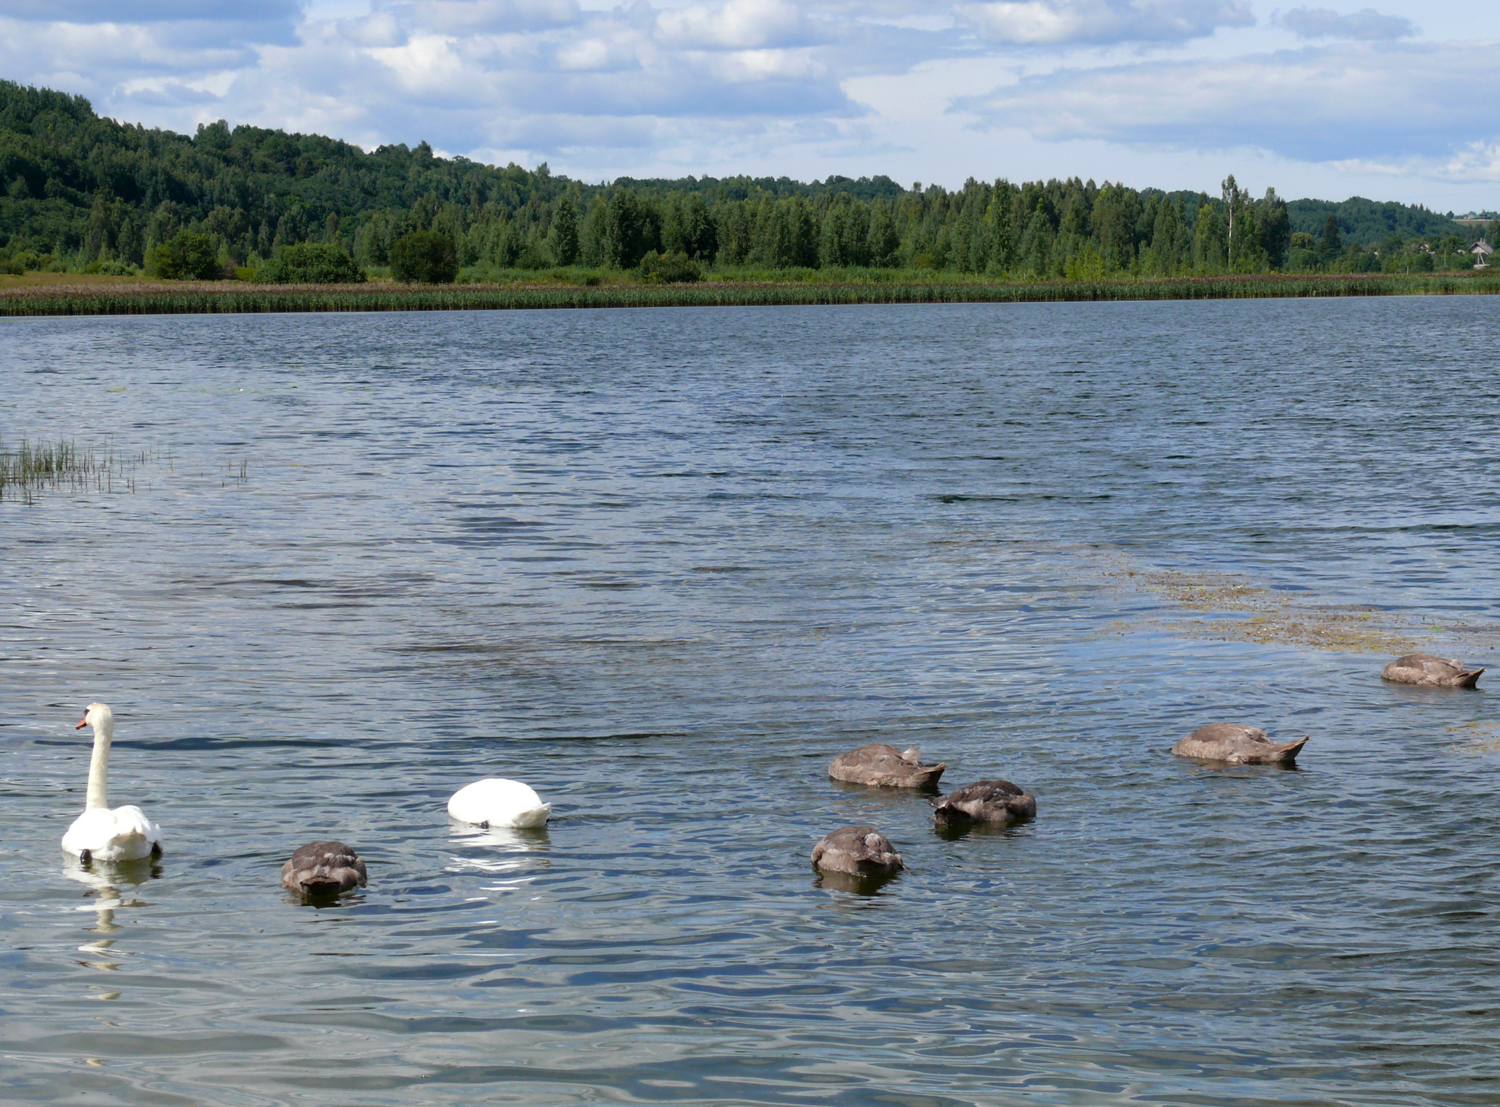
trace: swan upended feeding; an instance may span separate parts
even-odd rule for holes
[[[962,826],[972,822],[1003,824],[1034,818],[1037,810],[1035,797],[1015,784],[1002,779],[991,779],[964,786],[950,793],[934,804],[934,817],[939,826]]]
[[[488,778],[466,785],[450,798],[447,809],[450,816],[460,821],[488,828],[534,828],[546,825],[552,805],[543,802],[534,790],[522,782],[500,778]]]
[[[306,844],[298,848],[284,864],[281,871],[281,883],[286,888],[309,897],[336,894],[367,883],[367,873],[365,864],[351,847],[337,841],[324,841]]]
[[[91,703],[75,729],[92,726],[94,738],[85,810],[72,824],[62,838],[62,848],[86,863],[93,861],[107,862],[136,860],[160,855],[162,851],[160,827],[146,816],[140,807],[131,804],[110,810],[107,803],[107,776],[113,732],[112,712],[107,704]]]
[[[1174,755],[1201,760],[1221,761],[1234,764],[1277,764],[1288,767],[1293,766],[1297,756],[1309,738],[1305,737],[1286,743],[1273,743],[1261,729],[1241,724],[1213,723],[1201,727],[1177,742],[1171,751]]]
[[[1441,687],[1474,688],[1484,671],[1483,667],[1468,669],[1457,659],[1447,659],[1424,653],[1417,653],[1401,657],[1387,664],[1379,675],[1388,682]]]
[[[863,746],[839,756],[830,763],[829,774],[832,778],[845,782],[877,786],[919,788],[935,785],[946,767],[946,763],[934,764],[921,764],[919,750],[914,747],[902,751],[889,744],[876,743]]]
[[[904,862],[890,841],[872,825],[845,826],[830,833],[818,842],[810,855],[813,866],[825,872],[842,873],[865,879],[891,875],[904,869]]]

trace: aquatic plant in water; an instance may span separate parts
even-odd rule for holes
[[[136,491],[136,468],[153,459],[150,450],[127,455],[117,455],[110,448],[102,456],[87,448],[80,449],[73,440],[37,443],[23,439],[18,448],[9,450],[0,442],[0,502],[8,498],[27,504],[34,503],[38,493],[45,490],[104,491]]]

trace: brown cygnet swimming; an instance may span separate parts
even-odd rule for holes
[[[1391,682],[1430,686],[1474,688],[1484,668],[1465,669],[1458,659],[1445,659],[1422,652],[1401,657],[1387,664],[1381,672],[1381,678]]]
[[[1173,745],[1172,753],[1182,757],[1225,762],[1235,764],[1274,764],[1291,767],[1309,737],[1285,743],[1273,743],[1260,728],[1240,724],[1214,723],[1199,728]]]
[[[887,838],[871,825],[843,827],[825,836],[813,849],[811,859],[813,866],[823,871],[849,874],[861,878],[885,876],[901,871],[904,867],[902,858]]]
[[[959,826],[972,822],[1001,824],[1034,818],[1036,813],[1036,797],[1010,782],[1001,778],[973,783],[955,790],[934,803],[934,815],[938,825]]]
[[[285,888],[309,896],[317,896],[335,894],[366,884],[367,876],[365,864],[352,848],[336,840],[305,844],[298,848],[282,868],[282,884]]]
[[[901,752],[889,744],[878,743],[863,746],[837,757],[829,765],[829,776],[844,782],[877,786],[914,788],[935,785],[946,767],[945,763],[926,765],[920,763],[918,749],[914,747]]]

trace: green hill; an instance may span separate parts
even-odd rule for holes
[[[0,204],[0,247],[17,243],[33,250],[104,252],[139,261],[144,248],[186,226],[200,227],[235,251],[268,255],[274,246],[339,232],[343,223],[374,211],[411,209],[418,204],[496,205],[510,211],[556,197],[566,186],[565,180],[511,166],[500,169],[463,160],[436,158],[427,144],[386,146],[370,154],[339,140],[220,123],[200,128],[193,137],[98,118],[85,98],[0,81],[0,181],[6,193]]]
[[[1073,179],[1021,183],[968,180],[960,190],[900,185],[885,176],[803,183],[784,177],[648,179],[589,185],[550,172],[437,157],[425,142],[364,150],[337,139],[224,123],[200,126],[192,136],[100,118],[84,97],[0,81],[0,268],[81,268],[120,273],[144,265],[166,275],[185,270],[160,259],[191,257],[194,272],[261,268],[283,247],[305,243],[336,247],[367,268],[392,264],[394,244],[414,231],[431,232],[469,276],[552,266],[631,268],[654,254],[684,256],[654,273],[693,273],[705,266],[740,273],[821,268],[944,270],[1028,278],[1093,278],[1297,270],[1456,268],[1471,262],[1454,247],[1478,233],[1421,208],[1352,199],[1339,204],[1234,193],[1167,192]],[[1330,212],[1342,231],[1339,250],[1319,245]],[[1455,235],[1435,260],[1416,240]],[[1392,235],[1415,240],[1401,252],[1389,248]],[[1319,241],[1291,238],[1300,229]]]
[[[1332,214],[1337,222],[1344,242],[1374,248],[1393,235],[1406,239],[1416,238],[1437,239],[1452,235],[1471,242],[1478,237],[1470,228],[1423,207],[1352,197],[1341,202],[1306,199],[1288,201],[1287,206],[1293,232],[1304,232],[1319,238],[1323,233],[1328,216]]]

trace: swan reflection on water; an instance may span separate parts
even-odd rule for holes
[[[84,897],[92,901],[79,906],[75,910],[96,913],[95,926],[86,929],[97,935],[77,948],[89,957],[78,963],[100,971],[118,971],[121,966],[120,958],[129,952],[115,949],[116,936],[125,929],[116,922],[116,912],[150,906],[135,894],[139,886],[162,875],[162,866],[153,859],[110,864],[100,863],[86,864],[70,857],[63,866],[63,875],[88,887]],[[99,998],[115,998],[116,992]]]
[[[545,826],[530,828],[492,827],[488,828],[450,820],[449,835],[451,843],[502,851],[510,853],[550,852],[550,838],[548,830]]]
[[[876,897],[885,886],[900,878],[900,871],[876,875],[864,876],[832,871],[820,871],[814,879],[812,887],[824,890],[845,893],[861,897],[870,898]]]
[[[546,864],[546,855],[550,853],[550,837],[545,826],[531,828],[485,827],[453,821],[449,828],[450,845],[464,851],[452,854],[447,867],[449,872],[475,872],[498,875],[520,873]]]
[[[1006,824],[978,822],[939,822],[935,821],[932,830],[936,837],[949,842],[955,842],[970,838],[1018,838],[1029,837],[1033,832],[1031,825],[1025,822]]]

